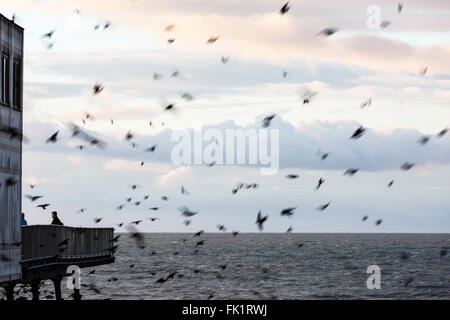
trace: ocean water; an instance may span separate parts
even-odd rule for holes
[[[260,299],[450,299],[450,253],[441,257],[441,249],[450,247],[450,234],[278,234],[260,233],[238,234],[235,238],[229,233],[207,233],[199,238],[192,234],[172,233],[145,233],[146,249],[140,249],[128,234],[121,234],[114,264],[82,269],[81,278],[83,299]],[[370,274],[366,273],[369,265],[377,265],[381,271],[381,289],[368,289],[366,283]],[[53,289],[50,282],[41,288],[42,298]],[[176,272],[175,276],[164,283],[156,283],[157,279],[168,276],[171,272]],[[67,300],[72,292],[63,282],[63,297]],[[195,247],[198,240],[205,240],[204,245]],[[87,274],[95,269],[94,274]],[[93,286],[100,291],[95,292]]]

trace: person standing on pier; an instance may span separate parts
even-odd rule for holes
[[[59,219],[57,215],[57,213],[58,212],[54,211],[50,214],[52,214],[52,219],[53,219],[51,224],[54,225],[59,225],[63,226],[63,224]]]
[[[20,214],[21,220],[21,225],[23,226],[27,226],[27,221],[25,219],[25,214],[23,213]]]

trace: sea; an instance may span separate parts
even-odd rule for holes
[[[115,256],[116,260],[113,264],[81,269],[80,279],[82,299],[141,300],[166,299],[170,300],[187,299],[203,300],[264,299],[300,300],[309,299],[450,299],[450,255],[446,252],[450,247],[450,234],[415,234],[283,233],[241,233],[235,236],[230,233],[207,233],[195,238],[192,233],[144,233],[145,248],[140,248],[129,234],[123,233],[120,238]],[[51,282],[47,281],[41,288],[41,299],[52,299],[53,289]],[[67,281],[63,279],[62,292],[64,299],[71,299],[72,290],[67,288]],[[29,293],[21,296],[32,298]]]

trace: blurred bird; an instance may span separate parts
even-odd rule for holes
[[[366,217],[365,215],[362,219],[362,221],[366,221],[368,218],[367,214]]]
[[[166,201],[170,200],[169,199],[167,196],[163,196],[162,195],[161,200]]]
[[[330,36],[337,32],[339,29],[332,27],[329,27],[325,28],[316,34],[317,35],[323,36],[326,37]]]
[[[423,67],[420,71],[420,74],[423,75],[425,75],[426,71],[427,73],[428,67],[429,66],[427,66]]]
[[[180,207],[179,210],[183,216],[188,217],[190,217],[195,215],[199,212],[195,212],[188,209],[187,207],[183,206],[184,207]]]
[[[403,5],[400,1],[397,6],[397,10],[398,14],[400,14],[402,10],[403,6]]]
[[[381,28],[384,29],[390,25],[392,23],[389,21],[382,21],[380,25]]]
[[[171,25],[167,25],[164,30],[164,32],[169,32],[176,26],[173,24],[169,24]]]
[[[46,38],[51,39],[53,35],[56,30],[57,29],[55,29],[51,31],[42,35],[41,38]]]
[[[193,237],[200,237],[204,232],[205,231],[201,230],[200,231],[194,234]]]
[[[442,130],[437,134],[438,139],[439,138],[440,138],[444,136],[448,131],[450,129],[446,128]]]
[[[351,139],[357,139],[359,138],[365,133],[366,129],[362,126],[360,126],[353,134],[350,138]]]
[[[367,100],[362,102],[360,106],[361,110],[362,109],[368,106],[371,106],[372,100],[372,98],[370,98]]]
[[[287,177],[285,178],[290,179],[296,179],[300,176],[296,174],[289,174],[285,176]]]
[[[405,171],[410,170],[413,166],[414,168],[415,164],[407,162],[406,162],[402,164],[401,169]]]
[[[273,120],[276,115],[277,114],[271,114],[273,115],[266,116],[263,120],[263,122],[262,127],[265,128],[269,127],[271,125],[271,121]]]
[[[43,210],[47,210],[45,209],[51,204],[41,204],[36,206],[39,208],[42,208]]]
[[[222,56],[221,58],[221,62],[224,64],[225,64],[229,61],[229,57]]]
[[[331,201],[327,203],[318,207],[317,210],[322,211],[324,211],[331,203]]]
[[[157,207],[153,207],[149,208],[149,210],[157,211],[159,208]]]
[[[352,176],[358,172],[359,170],[360,169],[349,168],[351,169],[347,169],[344,173],[344,175],[347,175]]]
[[[394,185],[394,180],[392,180],[388,183],[387,187],[392,187],[393,183]]]
[[[293,227],[291,226],[287,229],[286,233],[291,233],[293,231]]]
[[[263,230],[263,226],[264,222],[268,219],[268,215],[267,215],[263,217],[261,214],[261,210],[260,210],[257,215],[257,218],[255,224],[259,225],[258,226],[258,228],[261,232]]]
[[[136,242],[137,246],[142,249],[144,249],[146,246],[145,239],[142,233],[141,233],[131,224],[130,224],[126,226],[127,231],[131,232],[130,233],[131,238],[133,238]]]
[[[157,144],[154,145],[144,150],[144,152],[154,152],[157,146]]]
[[[234,231],[233,229],[232,234],[234,238],[236,236],[240,233],[238,231]]]
[[[94,221],[96,224],[100,222],[103,218],[94,218]]]
[[[57,142],[57,138],[59,131],[56,132],[50,137],[46,140],[46,143],[55,143]]]
[[[166,41],[170,44],[173,44],[171,43],[175,42],[175,38],[170,38]]]
[[[96,95],[103,91],[104,87],[101,84],[97,83],[93,86],[92,90],[92,94],[95,95]]]
[[[207,40],[207,44],[211,44],[215,42],[219,39],[219,36],[212,36]]]
[[[417,142],[423,145],[427,144],[429,142],[430,138],[431,137],[425,136],[424,136],[420,138]]]
[[[26,195],[27,196],[24,196],[33,202],[41,198],[42,198],[42,196],[38,196]]]
[[[218,231],[222,231],[225,232],[226,231],[226,227],[223,225],[218,224],[216,227],[217,227]]]
[[[280,12],[281,16],[282,15],[286,14],[289,10],[290,9],[289,2],[288,2],[284,4],[282,8],[281,8],[279,12]]]
[[[294,209],[295,211],[296,207],[290,207],[292,208],[283,209],[280,213],[281,216],[285,216],[284,215],[288,216],[292,216],[294,213]]]
[[[375,225],[378,226],[382,223],[383,220],[382,219],[378,219],[377,221],[376,219]]]
[[[316,192],[325,181],[321,176],[320,178],[317,185],[315,189]]]
[[[181,187],[181,194],[184,195],[190,195],[189,191],[185,189],[183,185]]]
[[[307,90],[302,96],[303,105],[308,104],[309,104],[312,98],[317,95],[317,92],[313,91]]]

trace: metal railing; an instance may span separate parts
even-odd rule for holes
[[[26,226],[22,227],[22,262],[37,260],[43,260],[54,257],[61,259],[89,259],[101,256],[114,256],[114,251],[111,249],[114,245],[113,241],[114,233],[114,228],[81,228],[51,225],[34,225],[32,226]]]

